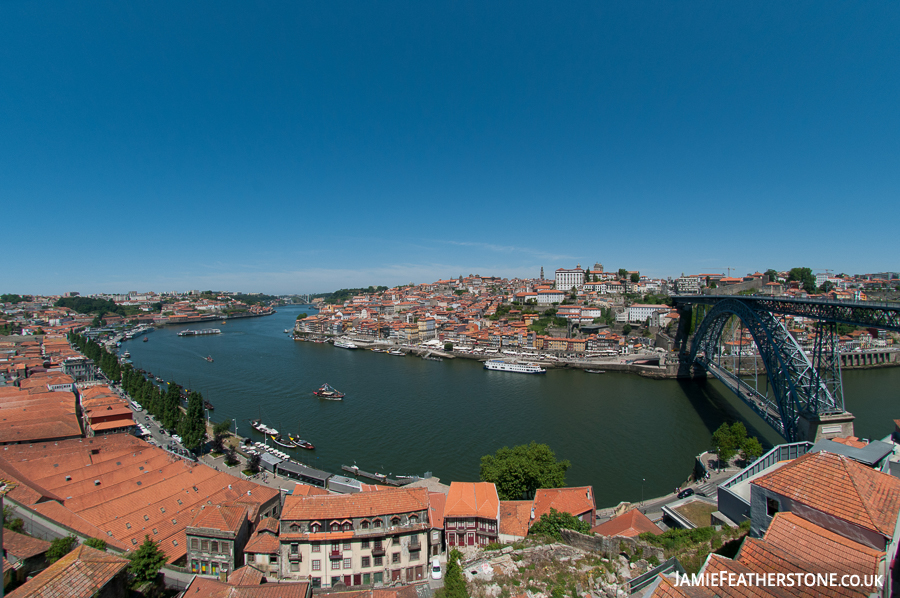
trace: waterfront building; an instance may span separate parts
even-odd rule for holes
[[[547,489],[537,489],[533,503],[534,507],[534,521],[539,520],[543,514],[550,514],[551,509],[563,513],[568,513],[580,520],[592,525],[595,523],[596,508],[592,486],[583,486],[581,487],[574,487]]]
[[[249,535],[248,509],[246,505],[232,504],[204,505],[185,531],[188,548],[187,559],[191,573],[200,575],[217,576],[221,573],[228,573],[243,565],[243,550]]]
[[[652,305],[642,304],[635,304],[627,307],[627,321],[630,323],[635,323],[642,324],[648,320],[656,312],[667,313],[672,309],[666,305],[650,304]]]
[[[286,496],[280,523],[278,562],[280,566],[280,577],[290,579],[311,579],[312,587],[357,586],[381,585],[396,582],[410,582],[425,579],[429,525],[429,494],[426,488],[394,488],[346,495],[312,496]]]
[[[482,547],[499,539],[500,501],[494,483],[485,482],[471,483],[467,482],[452,482],[448,493],[444,515],[445,528],[448,548]]]

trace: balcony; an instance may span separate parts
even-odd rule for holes
[[[289,553],[288,556],[289,561],[294,562],[301,562],[302,560],[301,555],[298,551],[298,553]]]
[[[372,556],[384,556],[386,553],[384,545],[379,543],[372,546]]]
[[[330,559],[339,559],[343,558],[342,552],[343,551],[339,550],[331,549],[329,555]]]
[[[409,550],[413,551],[422,549],[421,548],[421,544],[419,538],[415,538],[410,541],[410,542],[408,546]]]

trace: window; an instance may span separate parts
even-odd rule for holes
[[[332,576],[331,579],[331,585],[334,586],[340,582],[341,580],[340,576]]]
[[[361,566],[362,568],[366,568],[370,567],[370,557],[368,556],[363,556],[361,560]]]
[[[343,565],[344,569],[351,569],[352,567],[351,558],[346,558],[344,559],[343,560]]]
[[[373,578],[374,576],[374,582],[375,584],[379,584],[383,582],[383,572],[375,572]]]
[[[382,567],[383,565],[383,557],[379,556],[375,556],[377,557],[374,557],[374,566],[377,567]]]
[[[317,522],[312,524],[311,524],[310,528],[312,533],[317,533],[321,531],[321,526],[322,525]]]
[[[299,562],[291,562],[290,565],[290,571],[293,572],[299,572]]]
[[[191,549],[196,551],[199,547],[199,542],[197,538],[192,538],[191,541]]]
[[[363,521],[361,524],[361,529],[366,530],[368,530],[370,527],[370,523],[367,521]]]
[[[376,519],[373,523],[375,529],[376,528],[377,529],[382,527],[382,522],[380,519]]]
[[[336,559],[331,561],[331,567],[333,570],[337,570],[341,569],[342,560],[340,559]]]
[[[278,559],[277,555],[270,555],[269,558],[269,563],[272,564],[276,564],[278,563]]]
[[[768,516],[772,517],[779,512],[780,508],[779,502],[775,499],[771,498],[766,499],[767,508],[767,512]]]
[[[343,531],[348,531],[352,529],[352,524],[349,522],[344,522],[342,526]]]
[[[364,549],[369,549],[370,547],[370,541],[367,539],[363,540],[362,539],[361,548]]]
[[[337,522],[333,522],[330,527],[331,531],[335,532],[340,530],[340,526]]]
[[[298,532],[299,530],[299,526],[296,524],[292,524],[290,527],[290,531],[294,533]],[[314,525],[310,527],[313,527],[317,525],[318,524],[312,524]],[[319,531],[317,530],[312,530],[315,531]]]
[[[294,555],[298,554],[299,544],[297,543],[292,543],[290,546],[290,553]]]
[[[218,563],[214,561],[212,562],[211,563],[211,573],[214,575],[218,574]]]
[[[321,561],[319,560],[312,560],[312,569],[313,571],[317,571],[321,570]]]
[[[217,553],[219,552],[218,547],[219,549],[218,542],[216,541],[211,541],[211,547],[210,549],[212,553]]]
[[[420,555],[420,551],[418,550],[413,551],[411,550],[409,554],[410,555],[409,557],[410,561],[415,561],[419,560]]]
[[[209,544],[208,540],[202,540],[201,543],[201,550],[205,552],[209,552]]]
[[[368,573],[364,573],[362,576],[362,581],[363,585],[369,585],[371,582],[371,575]]]
[[[343,550],[347,550],[348,551],[352,549],[351,544],[349,541],[345,541],[344,543],[343,541]]]
[[[391,524],[392,526],[396,526],[400,525],[401,521],[401,519],[400,518],[395,516],[391,520]]]
[[[321,551],[321,545],[318,543],[313,543],[311,548],[311,552],[317,553]]]
[[[437,542],[439,539],[439,531],[435,530],[432,533],[432,540],[433,542]]]
[[[410,524],[414,524],[418,523],[418,519],[417,515],[413,514],[409,516],[409,522]]]
[[[199,568],[199,562],[195,560],[191,560],[191,572],[193,573],[197,573]]]
[[[401,556],[399,552],[396,552],[392,553],[392,564],[396,564],[400,563],[400,556]]]
[[[317,588],[321,587],[321,577],[312,577],[312,587]]]

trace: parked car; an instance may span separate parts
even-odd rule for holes
[[[677,498],[681,499],[686,498],[695,494],[694,490],[690,488],[688,488],[678,493]]]
[[[437,580],[441,579],[442,575],[441,566],[439,561],[439,557],[435,556],[431,562],[431,575],[432,579]]]

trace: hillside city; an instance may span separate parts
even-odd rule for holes
[[[898,581],[896,557],[900,534],[900,419],[891,435],[871,441],[850,436],[778,445],[762,455],[737,427],[714,438],[717,451],[704,454],[683,490],[638,504],[597,505],[593,486],[566,486],[564,465],[542,444],[499,450],[479,480],[396,479],[333,474],[296,462],[274,448],[254,443],[207,419],[201,394],[143,371],[119,354],[119,344],[162,326],[268,316],[286,303],[301,303],[301,297],[197,291],[39,296],[3,295],[0,346],[0,475],[2,479],[4,582],[10,596],[31,596],[65,587],[65,596],[177,595],[414,598],[473,596],[499,598],[742,596],[740,586],[690,588],[683,575],[754,576],[759,596],[784,596],[783,579],[813,577],[802,595],[822,595],[836,588],[822,573],[841,574],[840,596],[890,596]],[[581,367],[598,362],[664,368],[680,318],[670,299],[674,295],[760,295],[858,302],[893,300],[900,289],[899,274],[833,275],[803,268],[735,276],[702,273],[658,280],[624,269],[608,273],[599,265],[558,269],[549,278],[515,279],[473,275],[389,288],[348,289],[305,298],[317,312],[300,314],[292,331],[295,340],[352,342],[457,358],[525,357],[548,367]],[[840,331],[841,352],[878,351],[895,365],[896,333],[850,327]],[[799,342],[810,347],[816,334],[811,322],[792,316],[785,323]],[[753,355],[753,340],[740,331],[722,342],[737,355]],[[765,585],[769,574],[788,576]]]

